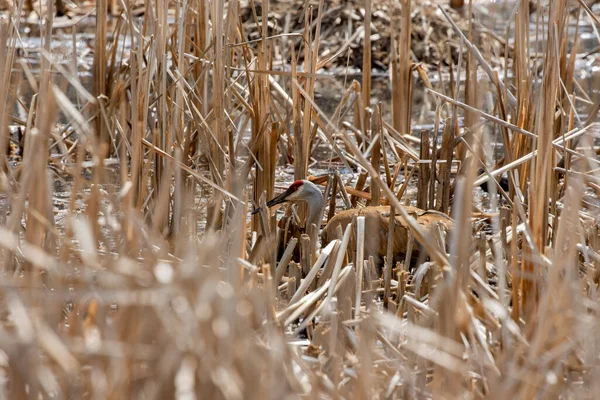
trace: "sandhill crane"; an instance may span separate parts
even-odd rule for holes
[[[285,192],[284,192],[267,202],[267,206],[270,208],[276,205],[287,202],[294,203],[305,203],[307,206],[307,214],[305,227],[311,227],[313,224],[320,228],[321,222],[320,220],[324,202],[323,195],[317,186],[308,180],[299,180],[292,183]]]
[[[324,244],[336,238],[336,232],[340,225],[343,231],[349,223],[350,224],[355,216],[365,216],[365,248],[364,253],[366,257],[373,256],[377,264],[380,264],[387,251],[390,216],[390,206],[368,206],[370,207],[355,208],[342,211],[330,219],[322,233]],[[269,208],[282,203],[304,203],[307,207],[306,226],[310,227],[314,223],[319,229],[321,225],[321,217],[324,204],[324,199],[319,188],[309,180],[298,180],[291,184],[286,191],[275,197],[266,204]],[[436,211],[427,211],[411,206],[405,206],[406,210],[426,231],[437,225],[444,234],[448,233],[453,223],[451,218],[444,214]],[[409,240],[409,228],[407,223],[401,215],[395,215],[393,254],[395,259],[401,259],[406,254]],[[349,249],[351,254],[355,254],[355,244],[352,240]],[[413,256],[418,254],[417,245]]]

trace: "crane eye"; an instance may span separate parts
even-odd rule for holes
[[[293,183],[292,183],[288,189],[290,192],[294,192],[297,190],[304,184],[302,180],[298,180]]]

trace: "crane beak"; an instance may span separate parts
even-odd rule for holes
[[[266,203],[267,207],[271,208],[272,207],[278,204],[279,204],[283,203],[287,201],[287,198],[294,190],[289,189],[275,197]]]
[[[289,189],[284,192],[270,200],[266,203],[267,207],[270,208],[276,205],[287,202],[287,197],[294,191],[290,189]],[[250,214],[253,215],[261,211],[261,207],[254,209],[254,211]]]
[[[257,208],[253,211],[252,211],[251,215],[254,215],[260,212],[262,208],[260,207]]]

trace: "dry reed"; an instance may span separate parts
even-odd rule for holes
[[[588,2],[555,1],[544,7],[520,0],[506,29],[504,72],[483,37],[493,33],[443,5],[436,17],[455,40],[442,45],[449,68],[418,63],[430,37],[414,19],[433,7],[427,2],[364,0],[345,5],[337,1],[296,1],[297,9],[282,13],[282,1],[155,0],[138,7],[132,2],[95,1],[95,14],[64,28],[53,25],[60,14],[90,12],[23,0],[11,4],[10,18],[0,17],[0,99],[0,268],[3,278],[0,288],[0,390],[2,398],[296,398],[592,398],[597,391],[600,237],[596,219],[600,178],[597,153],[598,95],[583,91],[578,34],[586,22],[598,23]],[[275,214],[265,204],[285,183],[306,178],[326,187],[322,214],[329,221],[340,208],[382,206],[380,233],[369,230],[362,214],[337,232],[339,237],[321,245],[316,228],[303,226],[305,210],[288,207]],[[333,112],[325,112],[320,96],[328,93],[326,67],[360,50],[363,79],[345,85]],[[73,34],[70,57],[79,57],[79,35],[94,31],[93,56],[72,61],[66,68],[52,42],[61,43],[61,29]],[[374,89],[380,60],[387,62],[391,79],[389,100],[383,101]],[[419,100],[433,105],[431,128],[417,127],[413,116]],[[384,237],[382,266],[364,250],[376,235]],[[423,215],[439,220],[451,214],[454,226],[447,232],[435,222],[428,230],[418,222]],[[39,53],[26,54],[21,43],[40,35]],[[407,234],[404,251],[395,255],[394,242],[399,234]],[[331,52],[328,41],[344,32],[343,43]],[[39,12],[39,30],[35,31],[26,12]],[[494,158],[491,143],[503,145],[503,155]],[[410,203],[428,211],[420,216],[406,207]],[[381,40],[389,44],[389,55],[381,56]],[[489,194],[483,197],[477,187],[487,182]],[[508,175],[508,189],[499,182],[503,173]],[[91,19],[94,27],[77,25]]]

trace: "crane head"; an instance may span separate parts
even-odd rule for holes
[[[276,205],[287,202],[293,201],[297,201],[302,199],[301,192],[302,194],[302,187],[304,184],[304,180],[297,180],[290,185],[284,192],[276,196],[270,200],[266,204],[268,208],[270,208]],[[252,211],[252,216],[260,211],[260,207]]]
[[[266,203],[269,208],[282,203],[286,202],[301,201],[303,198],[302,193],[303,195],[305,182],[304,180],[297,180],[290,185],[286,191],[275,197]]]
[[[320,191],[316,185],[308,180],[297,180],[290,185],[287,190],[267,202],[266,205],[270,208],[276,205],[287,202],[296,203],[300,202],[308,204],[309,214],[315,218],[319,216],[323,203],[323,197]],[[261,208],[257,208],[253,213],[254,214],[258,212]]]

